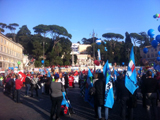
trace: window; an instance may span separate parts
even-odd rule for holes
[[[158,56],[156,52],[155,55],[156,58]]]
[[[160,52],[160,47],[159,50]]]
[[[153,52],[153,49],[151,49],[151,52]]]
[[[1,44],[1,50],[3,53],[3,46]]]
[[[154,57],[154,54],[151,54],[151,57]]]
[[[4,45],[4,52],[6,52],[6,47]]]
[[[6,44],[6,40],[4,40],[4,44]]]
[[[157,51],[157,48],[154,50]]]
[[[147,57],[149,58],[150,56],[148,53]]]
[[[142,56],[145,58],[146,58],[146,55]]]

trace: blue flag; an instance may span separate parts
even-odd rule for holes
[[[131,94],[134,94],[135,91],[138,87],[136,74],[135,61],[134,56],[134,52],[133,47],[132,47],[130,55],[130,60],[128,65],[128,69],[125,77],[125,84],[126,88],[130,91]]]
[[[141,66],[138,72],[139,75],[140,73],[140,76],[142,72],[142,68]]]
[[[93,76],[89,68],[88,67],[88,71],[87,82],[87,86],[89,87],[86,87],[85,92],[85,101],[89,102],[89,103],[93,108],[94,105],[93,96],[90,96],[89,94],[89,90],[92,86],[93,88],[93,77],[92,79]]]
[[[88,69],[88,73],[87,80],[88,86],[89,84],[92,88],[93,86],[93,79],[92,78],[93,76],[89,68]]]
[[[105,102],[104,106],[110,108],[112,108],[114,103],[114,98],[113,89],[113,85],[111,77],[111,73],[109,67],[108,61],[107,61],[103,68],[103,75],[104,73],[106,83],[105,88],[105,96],[104,100]]]
[[[67,102],[65,95],[66,95],[66,92],[62,92],[63,97],[61,105],[66,105],[68,108],[69,106],[68,100]]]

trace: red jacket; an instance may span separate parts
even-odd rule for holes
[[[73,76],[69,76],[69,82],[74,82],[74,77]]]
[[[15,84],[15,89],[18,90],[22,88],[23,87],[23,83],[20,79],[16,79]]]

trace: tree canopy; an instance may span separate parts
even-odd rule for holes
[[[114,38],[117,42],[119,39],[124,39],[124,36],[120,34],[114,33],[105,33],[101,36],[107,39],[113,40]]]

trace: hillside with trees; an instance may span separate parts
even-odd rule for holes
[[[69,33],[68,33],[67,29],[61,26],[55,25],[47,25],[41,24],[34,27],[33,28],[35,34],[31,34],[31,32],[28,28],[26,24],[20,27],[17,33],[14,31],[20,26],[16,23],[13,23],[8,25],[4,23],[0,23],[0,31],[1,33],[5,32],[6,29],[10,29],[10,33],[6,33],[5,35],[10,38],[14,41],[21,44],[24,48],[24,54],[25,54],[35,59],[35,66],[39,68],[42,64],[40,63],[44,56],[45,62],[45,66],[60,65],[71,65],[71,46],[72,44],[70,40],[73,36]],[[121,65],[123,61],[126,65],[128,64],[130,51],[132,45],[134,45],[134,49],[135,55],[136,65],[139,65],[140,53],[140,48],[145,46],[150,45],[151,40],[148,35],[144,32],[136,33],[130,33],[126,32],[124,36],[120,34],[116,33],[104,33],[102,36],[103,39],[101,45],[98,46],[96,43],[96,36],[93,43],[93,38],[82,38],[82,44],[92,44],[90,45],[92,46],[87,48],[88,53],[93,57],[93,46],[95,46],[95,56],[97,56],[97,50],[100,49],[101,53],[101,57],[102,61],[104,61],[108,60],[112,63],[116,62],[116,63]],[[105,46],[107,49],[107,51],[105,51]],[[77,42],[80,43],[80,41]]]
[[[15,23],[7,25],[4,23],[0,23],[0,31],[1,33],[5,31],[5,29],[8,29],[12,32],[10,33],[6,33],[6,36],[10,38],[14,41],[21,44],[24,48],[24,49],[23,53],[35,59],[35,67],[41,67],[41,61],[43,58],[44,56],[45,62],[45,66],[60,65],[70,65],[71,63],[71,54],[70,56],[71,48],[71,44],[72,44],[70,40],[72,37],[73,36],[69,33],[68,33],[67,29],[61,26],[55,25],[45,25],[41,24],[34,27],[33,28],[35,34],[31,34],[31,32],[28,28],[27,25],[22,25],[24,26],[20,27],[18,32],[16,33],[15,34],[16,27],[20,26],[19,25]]]

